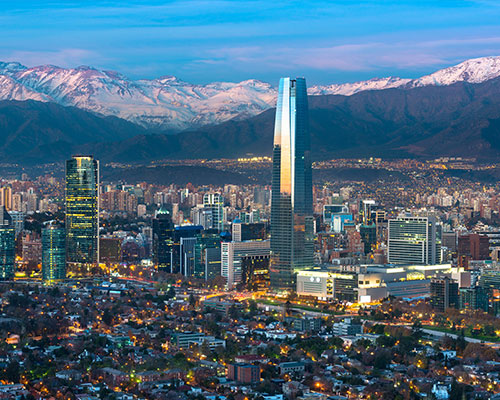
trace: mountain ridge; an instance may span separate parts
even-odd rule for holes
[[[154,79],[143,79],[133,80],[118,72],[94,68],[90,66],[81,66],[74,68],[63,68],[52,65],[45,65],[28,68],[17,62],[0,62],[0,100],[33,100],[45,102],[52,102],[65,106],[73,106],[102,115],[119,117],[149,129],[174,132],[222,123],[232,119],[241,120],[254,116],[275,106],[276,88],[268,83],[253,79],[245,80],[237,83],[229,82],[215,82],[204,85],[197,85],[185,82],[175,76],[167,75]],[[359,82],[327,85],[314,85],[309,88],[309,95],[338,95],[351,96],[359,92],[396,88],[407,89],[426,86],[447,86],[459,82],[480,83],[500,76],[500,56],[492,56],[467,60],[457,65],[439,70],[431,74],[415,79],[408,79],[395,77],[377,78]]]

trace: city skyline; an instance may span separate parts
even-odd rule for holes
[[[491,0],[437,1],[399,0],[327,1],[201,0],[4,1],[0,23],[0,197],[0,399],[143,400],[500,400],[500,3]]]

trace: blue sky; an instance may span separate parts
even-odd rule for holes
[[[315,1],[244,0],[122,1],[74,1],[34,0],[12,1],[2,0],[0,16],[0,60],[20,62],[28,66],[51,64],[67,67],[86,65],[118,71],[133,78],[153,78],[165,75],[174,75],[184,80],[197,83],[225,80],[234,81],[255,78],[275,83],[282,75],[307,76],[309,84],[346,82],[385,76],[416,77],[470,58],[500,54],[500,1],[492,0],[462,1],[417,0]]]

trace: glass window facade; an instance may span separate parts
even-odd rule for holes
[[[295,290],[295,272],[312,266],[314,246],[312,201],[312,173],[310,155],[310,141],[308,123],[308,112],[307,91],[305,79],[301,78],[293,79],[283,77],[280,81],[276,112],[273,157],[271,215],[271,252],[270,281],[271,289],[278,291]]]
[[[2,280],[13,279],[15,270],[15,229],[12,223],[12,219],[3,205],[0,210],[0,279]]]
[[[67,233],[66,244],[67,261],[71,263],[88,264],[97,264],[99,257],[99,243],[98,239],[99,225],[99,170],[98,161],[89,156],[75,156],[66,162],[66,229]]]
[[[153,234],[153,256],[155,265],[160,269],[168,272],[172,272],[172,256],[174,240],[174,226],[171,215],[169,210],[162,206],[157,212],[155,217],[152,222]]]
[[[42,276],[44,283],[53,283],[62,280],[66,278],[66,250],[65,246],[66,238],[66,232],[64,228],[54,226],[50,226],[42,230]]]

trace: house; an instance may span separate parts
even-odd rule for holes
[[[279,364],[280,375],[290,374],[293,375],[303,375],[303,374],[305,370],[305,364],[302,362],[284,362]]]

